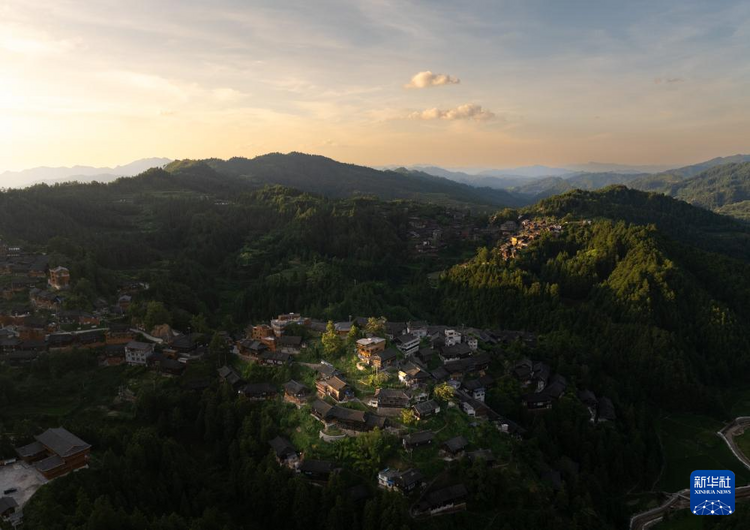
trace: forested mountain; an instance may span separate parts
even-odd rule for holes
[[[600,173],[587,173],[583,172],[562,177],[556,176],[538,180],[520,187],[512,188],[512,192],[525,198],[527,204],[533,204],[548,197],[561,194],[574,189],[591,190],[597,190],[611,185],[628,183],[643,176],[643,174],[627,174],[610,172]]]
[[[717,209],[723,206],[750,200],[750,162],[723,165],[707,170],[672,187],[669,194],[690,203],[709,209]]]
[[[5,239],[49,254],[51,264],[65,263],[76,280],[68,296],[67,306],[85,310],[99,297],[116,297],[118,283],[129,280],[146,281],[152,288],[134,299],[127,317],[145,321],[151,304],[159,304],[170,326],[232,332],[293,309],[315,318],[342,320],[351,315],[383,315],[392,321],[425,320],[446,325],[528,330],[540,336],[533,351],[518,343],[492,351],[498,384],[487,394],[487,403],[527,429],[523,440],[509,441],[508,464],[493,469],[463,461],[451,464],[450,471],[473,490],[468,513],[415,522],[404,497],[379,491],[362,505],[349,499],[348,489],[387,465],[400,443],[387,434],[354,438],[333,449],[323,443],[319,449],[359,473],[343,474],[324,488],[313,487],[279,467],[269,453],[268,440],[309,420],[309,414],[293,414],[279,403],[248,403],[217,383],[202,392],[186,392],[177,380],[145,385],[129,418],[77,416],[68,423],[98,449],[93,468],[56,480],[41,490],[26,511],[28,528],[151,528],[174,530],[257,527],[336,528],[442,528],[493,523],[493,510],[501,510],[507,528],[543,528],[551,522],[559,529],[612,530],[623,527],[632,511],[628,494],[652,491],[667,455],[656,434],[660,415],[691,411],[724,420],[750,364],[750,228],[731,219],[666,196],[615,186],[596,191],[573,190],[520,211],[500,210],[496,219],[552,219],[561,226],[560,234],[542,233],[513,259],[505,260],[491,239],[451,237],[436,255],[415,254],[411,220],[420,219],[461,235],[488,226],[488,218],[434,204],[366,197],[330,198],[280,186],[264,187],[244,172],[245,162],[183,161],[109,184],[40,186],[0,193],[0,233]],[[22,372],[0,372],[0,400],[15,407],[38,398],[40,384],[52,397],[81,392],[95,400],[98,387],[79,384],[94,377],[93,357],[61,354]],[[521,388],[507,373],[515,361],[529,355],[568,379],[569,391],[549,412],[529,413],[521,403]],[[614,401],[618,421],[596,426],[575,394],[585,388]],[[253,380],[282,383],[300,375],[289,368],[250,369]],[[539,482],[552,469],[562,469],[560,489]],[[24,430],[31,427],[3,411],[0,421]],[[428,282],[428,272],[445,270],[438,282]],[[476,427],[483,440],[499,435]],[[302,168],[298,178],[313,174]]]
[[[738,203],[742,203],[750,198],[750,162],[740,162],[717,165],[685,179],[680,173],[671,173],[641,178],[632,181],[627,185],[633,188],[660,192],[702,207],[740,218],[746,215],[746,205],[731,206]],[[693,171],[685,172],[686,176]],[[730,158],[743,158],[739,156]],[[727,159],[715,159],[722,161]]]
[[[425,173],[406,171],[379,171],[371,168],[342,163],[320,156],[297,153],[283,154],[273,153],[251,159],[233,158],[228,160],[210,159],[204,162],[220,174],[242,177],[257,186],[278,184],[335,198],[369,195],[384,199],[406,199],[462,206],[497,206],[518,204],[513,197],[503,191],[486,188],[477,188]]]
[[[735,164],[747,162],[750,162],[750,155],[737,154],[735,155],[724,157],[718,157],[707,161],[692,165],[670,170],[665,172],[680,176],[684,178],[689,178],[697,175],[705,171],[713,168],[730,164]]]

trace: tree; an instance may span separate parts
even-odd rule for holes
[[[356,341],[361,338],[361,333],[359,329],[356,324],[352,324],[350,331],[347,336],[346,342],[347,348],[351,349],[356,346]]]
[[[143,323],[146,331],[151,331],[155,326],[163,324],[170,324],[170,315],[162,303],[157,301],[152,301],[148,303],[146,312]]]
[[[190,325],[193,332],[205,334],[209,331],[209,327],[205,315],[201,313],[192,317],[190,320]]]
[[[418,419],[414,410],[410,409],[405,409],[401,411],[400,420],[406,425],[412,425],[416,423]]]
[[[326,355],[330,357],[335,357],[341,354],[343,343],[335,328],[333,321],[328,321],[326,330],[321,337],[321,341]]]
[[[381,337],[385,337],[386,332],[385,325],[386,319],[383,317],[378,318],[370,317],[365,328],[366,333],[374,336]]]
[[[218,333],[215,332],[209,345],[209,353],[211,356],[216,358],[219,365],[223,365],[227,363],[227,358],[229,353],[229,349],[223,337]]]
[[[449,401],[453,399],[455,393],[454,388],[447,383],[441,383],[434,388],[434,396],[439,399],[443,401]]]

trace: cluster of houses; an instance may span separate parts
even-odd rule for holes
[[[552,374],[549,366],[542,362],[535,362],[525,357],[512,367],[512,374],[520,383],[523,388],[532,390],[522,397],[527,409],[534,411],[551,409],[554,402],[561,398],[566,391],[568,386],[566,378],[559,374]],[[597,398],[591,390],[579,390],[577,394],[578,399],[588,408],[592,423],[599,423],[616,420],[614,405],[608,397]]]
[[[500,226],[500,230],[504,234],[506,238],[504,242],[500,244],[498,248],[501,256],[505,261],[515,258],[517,254],[520,250],[525,248],[534,240],[539,238],[543,233],[550,233],[556,235],[561,233],[563,229],[562,225],[555,222],[544,219],[521,219],[520,224],[512,220],[503,222]]]
[[[482,241],[487,240],[496,241],[501,235],[500,229],[493,224],[483,227],[478,227],[468,218],[464,212],[453,211],[449,219],[441,223],[434,219],[415,216],[410,217],[408,234],[409,247],[418,255],[432,255],[436,254],[445,247],[450,239],[458,239],[466,241]]]

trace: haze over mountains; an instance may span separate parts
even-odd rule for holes
[[[148,158],[112,168],[83,166],[53,168],[43,167],[16,172],[6,172],[0,175],[0,187],[22,187],[41,183],[54,184],[68,181],[89,182],[109,182],[121,177],[136,176],[151,168],[190,167],[190,171],[218,178],[240,177],[243,187],[257,188],[266,185],[282,185],[335,198],[369,195],[384,199],[404,199],[465,207],[522,207],[576,189],[593,191],[613,185],[623,185],[635,189],[666,194],[714,211],[743,219],[750,219],[750,154],[720,157],[696,164],[654,173],[655,166],[629,166],[593,163],[583,165],[590,168],[611,169],[607,171],[582,171],[538,165],[507,169],[487,169],[472,173],[451,170],[429,165],[378,169],[339,162],[325,157],[300,153],[271,153],[250,159],[237,157],[226,160],[217,159],[173,162],[167,158]]]
[[[113,167],[97,167],[76,165],[72,167],[39,167],[18,171],[6,171],[0,174],[0,188],[15,188],[24,187],[44,182],[51,183],[68,181],[89,182],[93,181],[106,182],[122,177],[134,176],[154,167],[161,167],[172,161],[167,158],[154,157],[150,158],[140,159],[130,163]]]

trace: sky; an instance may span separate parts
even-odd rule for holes
[[[303,151],[363,165],[432,164],[453,167],[510,167],[533,164],[562,165],[594,161],[631,164],[687,164],[718,156],[750,152],[750,1],[635,0],[528,0],[458,1],[318,0],[289,1],[97,0],[0,0],[0,171],[42,166],[87,165],[111,166],[146,157],[191,158],[253,156],[270,152]]]

